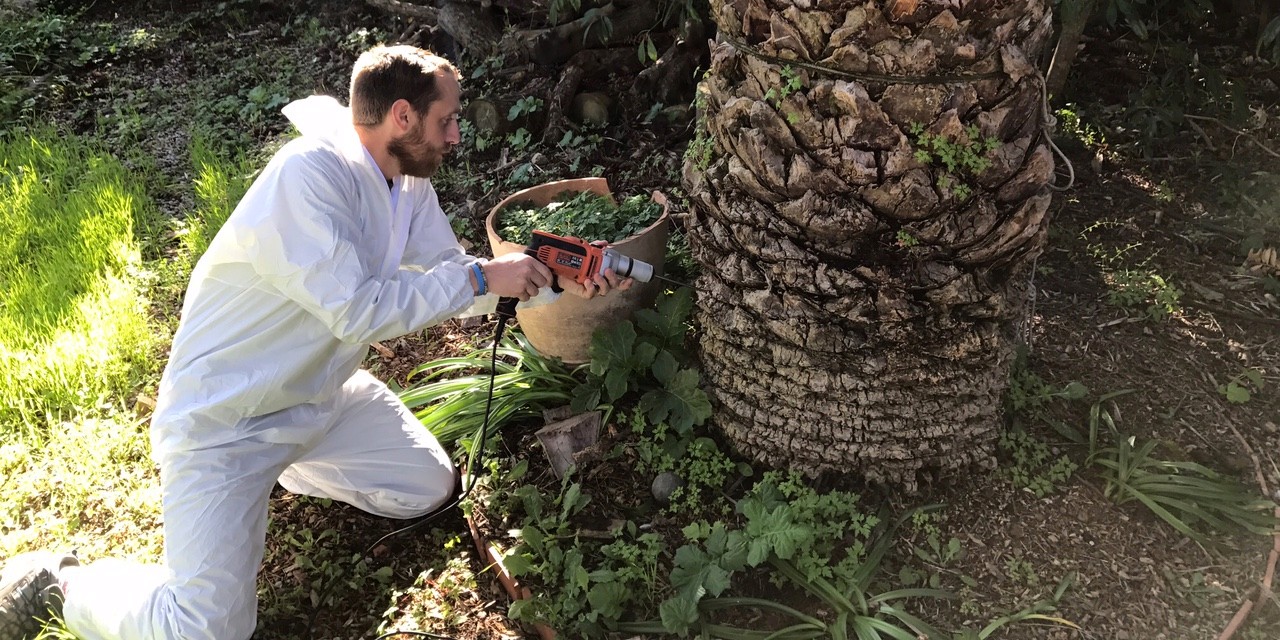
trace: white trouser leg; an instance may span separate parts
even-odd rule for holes
[[[335,403],[331,426],[327,434],[279,477],[280,484],[294,493],[335,499],[350,504],[370,513],[393,518],[410,518],[424,514],[448,500],[455,486],[455,469],[443,448],[392,391],[366,371],[356,372],[345,384]]]
[[[158,454],[162,485],[166,567],[146,566],[120,561],[98,561],[68,572],[64,617],[69,629],[83,640],[246,640],[255,630],[257,607],[256,579],[264,548],[269,494],[278,475],[299,452],[299,444],[267,441],[271,438],[254,428],[256,423],[294,422],[297,417],[283,411],[235,426],[249,434],[243,439],[218,446]]]

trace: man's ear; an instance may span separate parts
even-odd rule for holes
[[[412,128],[414,112],[412,105],[406,99],[399,99],[393,103],[388,115],[396,131],[405,132]]]

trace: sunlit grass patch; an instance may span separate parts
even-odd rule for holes
[[[192,183],[196,200],[196,209],[193,215],[182,221],[178,234],[181,252],[192,267],[205,250],[250,185],[255,171],[255,163],[243,157],[232,160],[223,159],[203,138],[197,138],[192,141],[191,158],[194,175]]]
[[[152,364],[151,352],[156,336],[149,324],[147,306],[140,289],[141,249],[134,230],[154,212],[140,181],[113,158],[87,141],[46,132],[0,140],[0,359],[0,433],[37,435],[45,425],[78,415],[91,415],[108,404],[118,404]]]
[[[30,549],[78,550],[82,558],[129,557],[158,560],[161,547],[159,476],[149,458],[146,421],[123,414],[52,426],[42,446],[29,446],[22,442],[10,442],[0,447],[0,558]]]

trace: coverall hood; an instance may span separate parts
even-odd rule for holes
[[[312,137],[337,141],[355,135],[350,109],[340,103],[333,97],[317,95],[294,101],[284,107],[281,111],[299,131],[303,137]]]

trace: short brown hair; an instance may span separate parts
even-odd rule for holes
[[[408,45],[375,47],[363,53],[357,60],[353,68],[349,99],[354,124],[361,126],[375,126],[381,123],[393,104],[400,99],[406,99],[418,113],[426,113],[431,103],[439,97],[435,74],[442,69],[460,79],[459,71],[447,60],[429,51]]]

